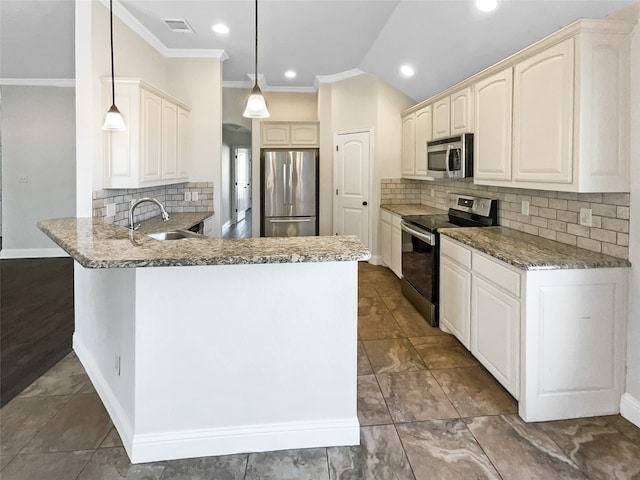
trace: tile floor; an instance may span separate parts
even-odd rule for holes
[[[361,425],[361,445],[357,447],[338,447],[210,457],[131,466],[106,412],[74,354],[69,355],[0,410],[0,477],[4,480],[110,480],[115,479],[158,480],[243,479],[375,480],[434,479],[640,479],[640,430],[621,417],[612,416],[525,425],[516,414],[516,403],[455,339],[427,325],[400,293],[398,280],[388,269],[360,264],[358,391],[358,412]]]

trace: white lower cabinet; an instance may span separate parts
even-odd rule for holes
[[[482,364],[519,402],[519,415],[527,422],[556,420],[618,413],[624,378],[625,324],[628,268],[561,269],[551,270],[521,270],[442,235],[440,259],[440,321],[443,329],[454,334]]]
[[[519,360],[520,346],[520,301],[500,289],[489,281],[478,275],[474,275],[471,288],[471,317],[472,331],[471,352],[515,398],[519,398],[519,382],[520,364]]]
[[[470,298],[471,292],[471,272],[459,264],[442,255],[440,262],[440,283],[441,285],[439,319],[442,328],[452,333],[468,350],[470,347],[470,304],[460,299]]]
[[[401,279],[402,261],[402,243],[401,220],[401,216],[390,212],[381,208],[380,213],[380,241],[381,257],[383,264],[389,268]]]

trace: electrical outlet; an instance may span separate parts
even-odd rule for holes
[[[108,217],[112,217],[116,215],[116,205],[115,203],[111,203],[111,204],[106,205],[106,216]]]
[[[184,192],[184,201],[188,202],[191,201],[192,196],[191,192]]]
[[[198,201],[199,193],[200,192],[191,192],[191,200],[195,202],[196,201]]]
[[[592,209],[582,208],[580,210],[579,224],[583,226],[590,227],[592,226]]]
[[[529,207],[529,201],[523,200],[521,203],[521,213],[524,215],[528,215],[530,214]]]

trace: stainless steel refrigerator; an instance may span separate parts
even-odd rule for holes
[[[299,149],[295,150],[275,149],[262,149],[261,154],[261,190],[262,194],[261,211],[261,237],[272,237],[314,236],[318,234],[318,149]]]

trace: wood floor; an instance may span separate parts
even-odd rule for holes
[[[4,405],[71,351],[73,328],[74,327],[73,262],[71,258],[42,258],[38,259],[2,259],[0,263],[0,405]]]
[[[252,210],[250,209],[245,212],[245,218],[236,224],[231,226],[223,231],[223,238],[248,238],[252,237]]]

